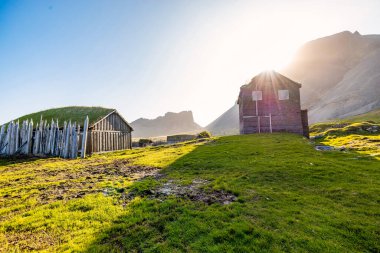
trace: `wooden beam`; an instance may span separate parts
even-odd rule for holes
[[[85,155],[86,151],[87,139],[88,131],[89,119],[87,115],[86,118],[84,122],[83,132],[82,143],[81,158],[85,158],[86,154]]]

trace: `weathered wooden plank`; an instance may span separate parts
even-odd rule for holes
[[[84,123],[83,132],[82,147],[81,154],[81,158],[85,158],[86,152],[87,139],[88,129],[89,119],[87,115]]]
[[[69,123],[67,125],[67,129],[65,137],[64,136],[65,140],[64,153],[63,157],[65,158],[69,158],[70,139],[71,132],[72,128],[71,121],[69,121]]]
[[[33,121],[32,119],[29,123],[27,137],[27,141],[25,153],[27,155],[31,155],[32,149],[32,145],[33,129]]]
[[[67,123],[65,120],[64,125],[60,140],[60,157],[63,157],[64,155],[65,139],[66,134],[67,130]]]
[[[39,123],[37,123],[35,133],[33,139],[33,141],[32,154],[35,155],[37,154],[38,145],[39,127]]]
[[[14,154],[15,154],[17,150],[18,151],[20,143],[19,144],[20,140],[20,128],[19,121],[18,121],[15,126],[15,131],[14,135],[15,141],[13,153]]]
[[[0,154],[4,153],[3,152],[3,150],[5,142],[6,135],[5,130],[5,125],[2,125],[0,131]]]
[[[71,158],[72,159],[77,157],[77,151],[78,153],[77,144],[77,129],[76,122],[74,122],[72,126],[70,138],[70,142],[71,144],[69,152],[69,158]]]
[[[101,146],[100,151],[105,151],[105,133],[103,132],[99,133],[101,134]]]

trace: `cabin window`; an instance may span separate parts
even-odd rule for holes
[[[263,100],[262,99],[262,91],[253,91],[252,93],[252,97],[253,101]]]
[[[278,99],[281,100],[289,100],[289,90],[278,90]]]

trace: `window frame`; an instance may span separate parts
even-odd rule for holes
[[[260,90],[256,90],[252,91],[252,101],[261,101],[263,96],[262,95],[262,91]]]
[[[290,98],[290,93],[288,89],[283,89],[285,90],[278,90],[278,97],[277,95],[278,99],[278,100],[282,101],[285,100],[289,100]]]

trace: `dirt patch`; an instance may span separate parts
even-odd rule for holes
[[[95,166],[90,166],[78,171],[67,173],[58,173],[53,180],[56,182],[58,177],[63,180],[57,185],[50,185],[46,187],[42,187],[38,188],[41,193],[38,197],[39,201],[44,204],[57,200],[67,200],[75,198],[80,198],[88,194],[101,192],[105,189],[97,187],[98,183],[106,181],[120,180],[122,179],[130,181],[134,181],[147,176],[152,176],[158,173],[159,168],[147,166],[131,165],[128,160],[117,160],[108,164],[99,164]]]
[[[233,194],[222,190],[214,190],[206,189],[203,187],[210,183],[210,181],[201,179],[197,179],[192,181],[192,183],[188,185],[182,185],[174,180],[170,180],[164,183],[160,186],[151,190],[148,190],[141,193],[132,192],[124,195],[125,200],[130,200],[137,196],[147,197],[153,199],[159,199],[163,200],[169,196],[175,196],[180,198],[187,199],[194,201],[200,201],[205,203],[209,205],[215,203],[219,203],[225,205],[231,204],[232,202],[237,201],[237,197]]]
[[[19,248],[23,251],[40,251],[47,248],[59,243],[57,236],[50,234],[46,231],[42,230],[37,233],[28,231],[27,232],[9,233],[7,235],[7,241],[9,245],[15,247],[15,246]],[[8,252],[7,246],[3,245],[4,252]],[[0,252],[2,252],[1,247],[0,245]]]

